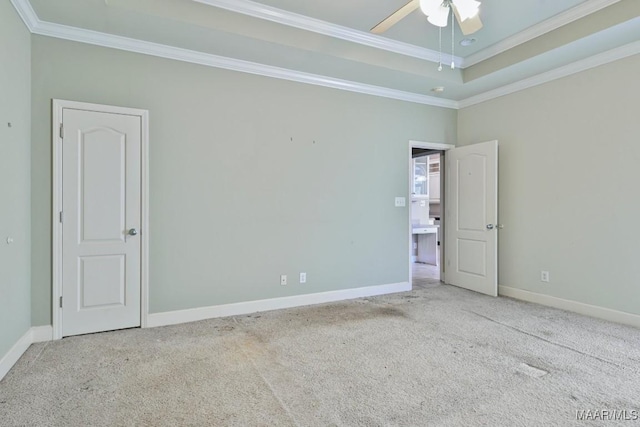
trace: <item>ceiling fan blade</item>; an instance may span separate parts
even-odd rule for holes
[[[475,16],[464,21],[462,21],[459,14],[457,9],[455,5],[452,7],[458,23],[462,32],[465,36],[472,34],[484,27],[478,13],[476,16]]]
[[[419,8],[419,0],[411,0],[405,5],[389,16],[372,28],[370,31],[375,34],[380,34],[386,31],[391,27],[408,15],[414,11]]]

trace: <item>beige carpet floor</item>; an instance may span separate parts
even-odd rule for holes
[[[533,426],[638,425],[638,421],[577,420],[577,414],[600,418],[605,410],[619,418],[633,418],[640,408],[640,330],[506,298],[492,298],[438,283],[434,278],[420,277],[413,292],[144,330],[136,329],[73,337],[32,346],[0,384],[0,426]]]

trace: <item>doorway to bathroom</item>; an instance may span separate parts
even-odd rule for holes
[[[409,193],[412,207],[408,210],[410,240],[409,275],[412,285],[445,283],[493,296],[498,295],[497,274],[498,231],[505,227],[498,223],[498,140],[494,140],[457,147],[447,144],[410,142],[409,169]],[[414,271],[422,277],[422,282],[413,281]],[[429,180],[438,171],[439,178],[433,180],[430,189]]]
[[[446,144],[424,143],[412,141],[410,147],[410,239],[410,271],[411,281],[414,288],[437,285],[443,278],[444,264],[443,260],[444,232],[444,161],[446,154],[446,150],[454,147]]]

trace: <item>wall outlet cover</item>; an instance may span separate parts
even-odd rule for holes
[[[406,201],[405,197],[396,197],[395,200],[395,207],[405,207],[406,205]]]
[[[541,281],[544,282],[549,282],[550,280],[550,276],[548,271],[541,271]]]

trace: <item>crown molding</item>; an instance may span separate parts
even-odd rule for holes
[[[19,15],[29,29],[34,34],[84,43],[179,61],[280,79],[414,103],[452,109],[465,108],[542,84],[640,53],[640,41],[631,43],[549,71],[458,101],[409,92],[288,69],[231,58],[145,41],[48,22],[39,20],[28,0],[10,0]],[[604,2],[611,4],[620,0],[593,0],[589,2],[593,8],[597,2],[602,9]]]
[[[458,104],[459,109],[465,108],[503,96],[507,95],[575,74],[580,72],[635,55],[640,53],[640,41],[636,41],[610,50],[540,74],[520,81],[461,100]]]
[[[192,0],[199,3],[266,20],[292,27],[391,52],[436,63],[440,60],[439,52],[411,44],[398,41],[298,14],[249,0]],[[465,58],[455,56],[451,57],[458,68],[467,68],[529,41],[546,33],[561,27],[618,2],[621,0],[589,0],[564,12]],[[28,0],[10,0],[27,27],[33,32],[40,21]]]
[[[32,32],[39,22],[39,19],[36,14],[28,0],[10,0],[16,11],[28,29]]]
[[[284,25],[371,47],[399,54],[437,63],[440,58],[439,52],[411,44],[398,41],[324,21],[259,3],[249,0],[192,0],[200,3]],[[452,56],[456,67],[460,68],[464,61],[462,57]]]
[[[568,10],[542,22],[526,29],[514,35],[465,58],[462,63],[462,68],[466,68],[475,65],[492,57],[505,52],[515,47],[584,17],[620,1],[621,0],[589,0]]]
[[[420,104],[453,109],[458,109],[457,101],[346,80],[267,65],[226,57],[150,42],[44,21],[39,19],[28,0],[11,0],[14,7],[30,31],[35,34],[105,47],[207,66],[319,86]]]
[[[39,21],[34,27],[32,33],[45,36],[137,53],[174,60],[257,75],[336,89],[415,103],[453,109],[458,109],[457,101],[367,84],[267,65],[165,45],[99,32],[43,21]]]

